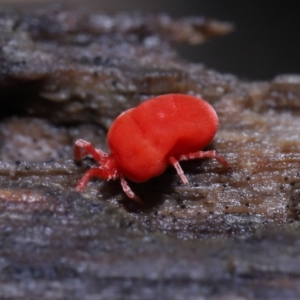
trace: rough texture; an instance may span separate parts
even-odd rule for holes
[[[297,299],[300,295],[299,285],[300,241],[299,237],[300,153],[299,115],[300,75],[279,76],[270,82],[244,82],[233,76],[221,74],[180,60],[171,45],[171,41],[197,43],[213,35],[227,32],[231,27],[227,24],[196,18],[173,20],[166,16],[151,16],[81,12],[56,6],[43,10],[20,12],[4,9],[0,15],[0,97],[1,109],[0,134],[0,299],[200,299]],[[95,163],[89,158],[77,167],[72,160],[72,147],[76,139],[83,138],[106,150],[105,140],[106,130],[118,113],[154,95],[171,92],[190,93],[203,97],[215,107],[220,120],[220,128],[214,142],[207,148],[214,148],[229,161],[230,169],[225,169],[213,160],[192,161],[181,164],[191,184],[183,186],[173,169],[168,169],[163,175],[141,184],[130,183],[131,188],[146,202],[143,208],[125,198],[119,182],[92,181],[81,195],[72,190],[86,169]]]
[[[100,13],[90,13],[73,10],[66,10],[59,6],[54,6],[46,10],[38,10],[22,14],[4,12],[0,24],[1,36],[0,71],[1,85],[6,86],[9,97],[15,99],[13,105],[29,109],[14,93],[26,94],[33,102],[30,107],[32,112],[47,115],[51,114],[53,119],[63,121],[93,121],[108,127],[114,117],[124,110],[153,95],[158,95],[171,90],[175,92],[187,92],[190,84],[196,84],[197,78],[187,80],[188,75],[186,69],[179,61],[174,50],[170,45],[169,40],[194,43],[201,42],[212,36],[226,33],[232,29],[231,25],[201,18],[190,18],[174,20],[165,15],[151,16],[136,13],[131,15],[119,13],[111,16]],[[43,106],[41,107],[40,99],[34,99],[42,96]]]

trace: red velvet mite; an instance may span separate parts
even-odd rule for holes
[[[128,186],[126,178],[136,182],[143,182],[163,173],[169,164],[173,165],[184,184],[189,184],[178,161],[207,157],[216,159],[225,167],[229,166],[225,159],[217,154],[214,150],[206,151],[200,151],[212,141],[218,129],[218,119],[215,111],[212,106],[203,100],[190,95],[174,94],[167,94],[146,101],[134,108],[127,110],[117,117],[109,130],[107,140],[111,153],[108,154],[99,149],[95,149],[92,144],[81,139],[77,140],[74,147],[74,157],[77,162],[89,154],[98,162],[99,166],[88,170],[77,184],[76,191],[82,191],[92,177],[98,177],[108,180],[120,178],[122,187],[126,195],[131,199],[141,204],[141,201]]]

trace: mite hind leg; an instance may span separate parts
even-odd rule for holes
[[[184,173],[179,163],[179,159],[178,161],[175,157],[170,157],[169,160],[170,164],[174,167],[177,173],[180,177],[180,178],[183,183],[183,184],[187,185],[189,183],[188,180],[184,174]]]
[[[125,178],[121,176],[120,179],[121,185],[125,194],[132,200],[139,204],[144,204],[140,198],[132,191],[127,182]]]
[[[179,156],[178,160],[174,157],[170,157],[169,160],[170,164],[173,165],[183,184],[188,184],[188,180],[184,174],[184,173],[179,163],[180,161],[187,160],[202,158],[214,158],[221,164],[225,167],[228,167],[228,164],[226,160],[221,156],[217,154],[215,150],[211,150],[207,151],[199,151]]]
[[[221,156],[217,154],[215,150],[210,150],[208,151],[199,151],[192,153],[187,154],[185,155],[181,155],[178,160],[180,161],[184,160],[188,160],[202,158],[214,158],[221,164],[225,167],[228,167],[228,162]]]

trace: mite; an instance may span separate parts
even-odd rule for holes
[[[136,182],[143,182],[163,173],[167,166],[171,164],[175,169],[184,184],[189,184],[179,163],[180,161],[207,157],[217,159],[224,167],[228,166],[227,161],[213,150],[207,151],[200,151],[212,141],[218,129],[218,120],[215,110],[205,101],[190,95],[174,94],[167,94],[146,101],[134,108],[127,110],[118,116],[108,131],[107,142],[111,153],[108,154],[99,149],[94,148],[91,143],[81,139],[77,140],[74,147],[74,155],[75,161],[80,161],[85,155],[91,155],[94,160],[98,162],[99,166],[88,170],[77,184],[76,191],[82,191],[92,177],[98,177],[108,180],[114,180],[119,178],[124,192],[131,199],[137,202],[142,203],[138,196],[132,191],[127,183],[126,178]]]

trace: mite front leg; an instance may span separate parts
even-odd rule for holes
[[[100,168],[92,168],[88,170],[87,170],[76,186],[75,189],[77,191],[82,191],[87,184],[91,179],[93,177],[98,177],[102,179],[109,179],[109,172]]]
[[[99,149],[96,149],[91,143],[86,141],[82,139],[80,139],[76,141],[74,147],[74,157],[75,161],[79,161],[85,156],[89,154],[97,161],[100,163],[103,163],[106,159],[108,156],[106,153]]]

